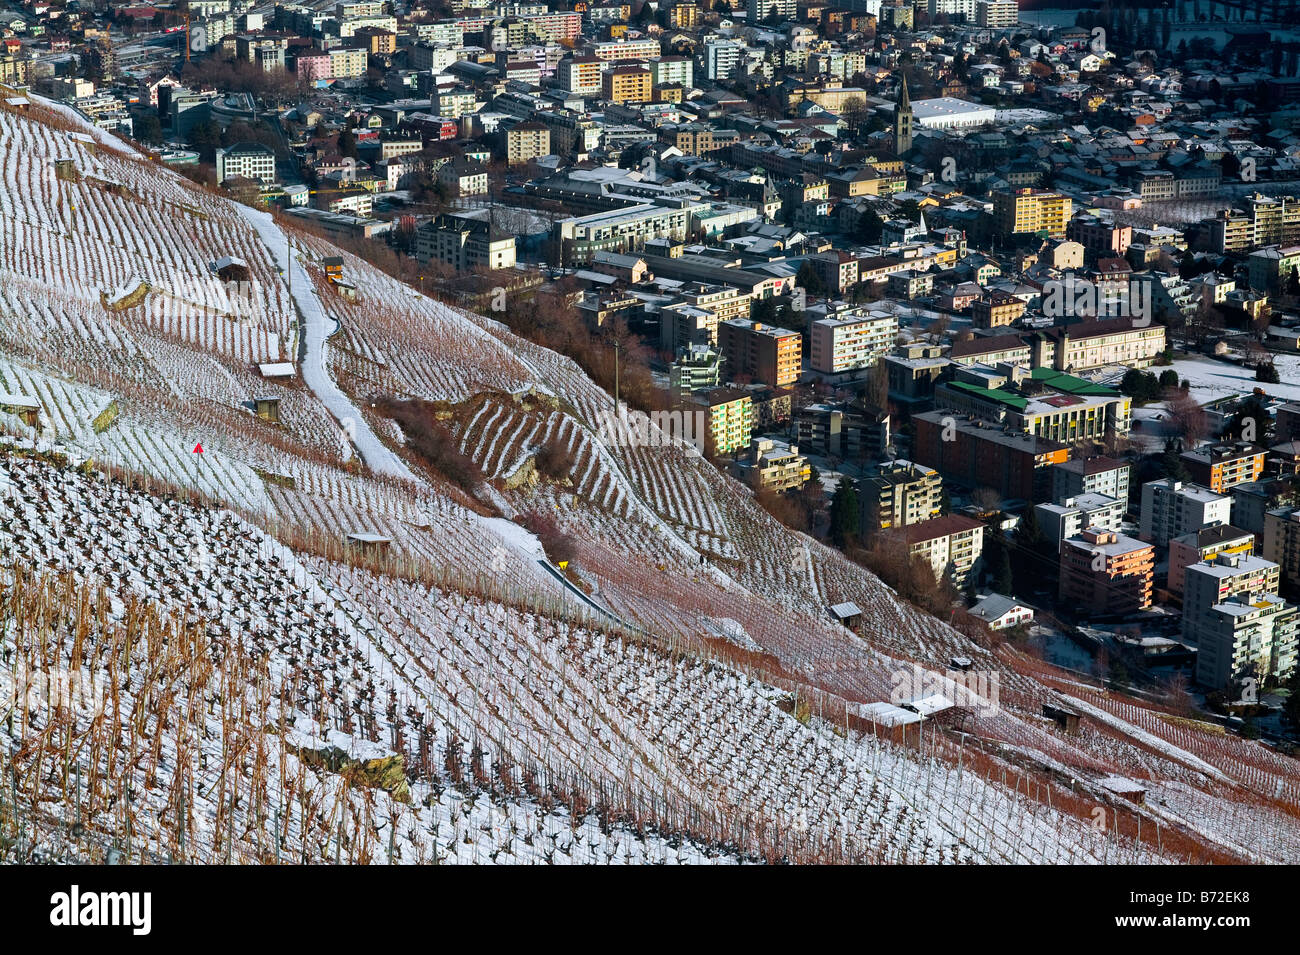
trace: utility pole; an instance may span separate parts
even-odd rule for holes
[[[619,405],[619,370],[620,344],[616,337],[613,342],[615,354],[614,385],[614,406],[615,414],[618,415]]]

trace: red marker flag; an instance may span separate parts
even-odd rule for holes
[[[196,443],[195,447],[193,448],[192,453],[197,454],[202,454],[204,450],[201,443]]]

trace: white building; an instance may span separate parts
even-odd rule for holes
[[[648,64],[652,77],[652,81],[655,86],[678,85],[688,88],[693,87],[694,77],[694,63],[690,58],[677,56],[653,58]]]
[[[1163,548],[1172,539],[1206,527],[1231,523],[1231,498],[1214,492],[1200,485],[1165,479],[1143,483],[1140,524],[1140,537]]]
[[[774,16],[782,20],[793,20],[797,14],[797,0],[747,0],[746,6],[748,23],[752,25],[761,24],[769,18]]]
[[[1017,25],[1019,12],[1017,0],[976,0],[976,24],[982,28],[993,29],[1003,29],[1012,28]]]
[[[742,41],[726,40],[706,40],[698,56],[706,78],[713,80],[730,79],[748,50]]]
[[[1003,594],[991,593],[982,596],[970,610],[971,615],[983,621],[993,630],[1003,630],[1031,622],[1034,617],[1034,610],[1029,606]]]
[[[1075,459],[1052,466],[1053,501],[1061,504],[1065,499],[1084,494],[1101,494],[1126,502],[1129,496],[1129,465],[1116,459],[1103,456],[1095,456],[1090,458]]]
[[[1100,494],[1086,493],[1066,499],[1061,503],[1045,503],[1036,505],[1035,509],[1039,524],[1045,536],[1059,548],[1060,541],[1079,535],[1085,528],[1096,527],[1119,533],[1127,501]]]
[[[216,151],[216,176],[219,183],[238,177],[270,183],[276,182],[275,153],[268,147],[254,143],[241,143]]]
[[[892,348],[898,332],[897,316],[886,313],[867,314],[857,313],[824,318],[811,322],[810,365],[814,370],[825,373],[836,373],[872,365]]]
[[[938,97],[912,101],[912,109],[915,122],[921,127],[944,130],[980,127],[993,124],[997,114],[993,107],[952,97]]]
[[[1251,677],[1276,676],[1285,680],[1295,671],[1297,651],[1297,609],[1278,597],[1279,565],[1252,555],[1220,555],[1213,561],[1194,564],[1186,568],[1183,609],[1183,640],[1197,649],[1197,682],[1219,690],[1231,681]]]

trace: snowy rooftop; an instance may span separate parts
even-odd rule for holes
[[[902,701],[901,707],[916,713],[923,717],[927,717],[951,708],[955,706],[953,702],[941,694],[932,694],[922,697],[915,697],[911,699]]]
[[[353,532],[347,534],[348,540],[360,543],[387,543],[391,541],[390,537],[370,532]]]
[[[901,708],[885,701],[880,701],[867,704],[859,704],[858,710],[859,716],[881,725],[890,726],[908,725],[921,722],[922,718],[919,714]]]
[[[1100,786],[1114,793],[1137,793],[1146,791],[1146,787],[1135,781],[1122,776],[1112,775],[1100,780]]]

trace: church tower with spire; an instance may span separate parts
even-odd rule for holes
[[[895,154],[901,156],[911,149],[913,137],[913,114],[905,76],[904,74],[896,106],[894,121],[894,140]]]

